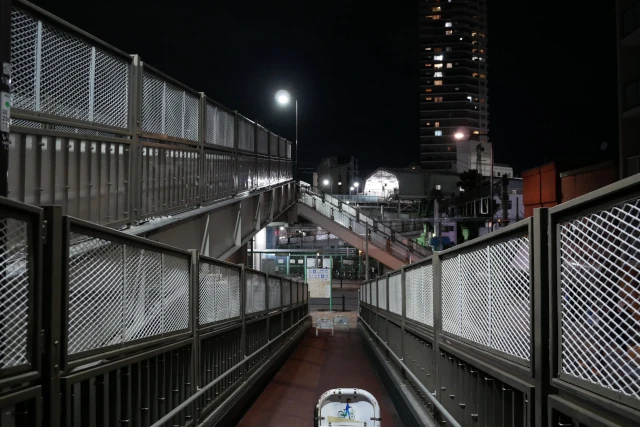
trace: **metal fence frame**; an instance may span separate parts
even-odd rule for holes
[[[127,62],[126,106],[126,127],[109,126],[91,120],[93,108],[88,107],[90,120],[79,120],[68,115],[54,115],[41,111],[37,103],[18,103],[25,108],[12,107],[12,116],[10,152],[12,159],[9,170],[10,199],[37,205],[59,204],[63,205],[63,214],[113,227],[132,225],[155,216],[166,215],[192,209],[249,191],[283,184],[292,180],[291,143],[267,131],[267,139],[275,138],[274,150],[259,151],[258,134],[266,129],[145,63],[138,55],[129,55],[24,0],[14,0],[14,12],[33,16],[35,20],[28,28],[19,25],[18,16],[12,21],[14,58],[14,90],[17,102],[22,93],[36,93],[40,85],[40,55],[48,52],[41,42],[43,25],[49,25],[67,40],[75,40],[95,54],[96,50]],[[109,79],[113,69],[106,69],[99,82],[96,73],[101,63],[92,58],[86,69],[64,71],[83,83],[85,74],[89,82],[89,91],[116,84]],[[213,131],[207,126],[214,123],[217,117],[207,117],[212,108],[225,114],[225,134],[229,140],[224,145],[213,144],[209,137]],[[253,126],[253,150],[244,150],[239,145],[239,125],[245,120]],[[252,158],[250,185],[239,185],[240,155]],[[233,164],[217,174],[218,164],[209,164],[207,155],[213,153],[229,153]],[[151,170],[145,173],[143,166],[149,163],[148,150],[172,160],[174,155],[185,156],[168,165],[161,161],[149,165]],[[149,89],[150,76],[163,83],[163,88],[154,99],[143,96]],[[232,190],[228,188],[227,179],[219,190],[217,182],[207,182],[229,173],[233,176]],[[265,177],[258,176],[258,158],[266,156],[268,166]],[[150,127],[147,116],[151,110],[161,119]],[[75,58],[72,50],[61,52],[60,58]],[[72,79],[57,85],[62,89],[75,83]],[[170,191],[181,189],[181,196],[170,197]],[[182,103],[174,96],[177,92],[182,91]],[[115,108],[113,104],[104,104],[104,109]],[[91,95],[86,95],[90,102],[95,102]],[[72,114],[87,113],[81,109]],[[64,73],[53,77],[63,79]],[[218,191],[208,191],[212,185]]]
[[[263,374],[265,365],[271,365],[309,325],[308,300],[300,290],[300,300],[269,308],[268,292],[264,289],[266,310],[249,314],[245,312],[245,283],[248,271],[242,266],[202,256],[196,250],[186,251],[117,231],[110,228],[62,215],[61,206],[38,208],[0,197],[2,216],[26,221],[28,225],[30,283],[29,288],[28,339],[29,363],[0,371],[0,383],[6,386],[0,398],[0,407],[15,417],[8,425],[92,425],[100,420],[107,425],[127,418],[136,425],[152,425],[176,407],[184,408],[171,421],[183,424],[190,419],[198,421],[218,413],[218,408],[233,404],[232,396],[246,385],[249,377]],[[188,298],[186,305],[187,327],[114,344],[107,339],[101,345],[69,354],[69,254],[103,262],[99,268],[84,268],[87,274],[82,283],[99,290],[116,283],[126,286],[126,264],[111,263],[105,268],[104,260],[125,261],[129,247],[167,255],[185,262],[180,268]],[[216,321],[200,324],[200,266],[202,262],[237,272],[238,314]],[[182,403],[208,384],[208,390],[217,390],[216,398],[204,399],[200,409]],[[298,289],[306,289],[306,284],[277,276],[263,276],[267,281],[271,277]],[[90,296],[82,305],[88,310],[96,309],[105,302]],[[116,245],[119,256],[112,259],[99,254],[109,245]],[[114,266],[125,269],[114,281],[112,270]],[[175,271],[164,269],[168,281],[177,277]],[[222,286],[233,287],[235,282],[222,278]],[[243,365],[226,374],[233,362]],[[152,278],[147,282],[134,281],[134,286],[145,286]],[[134,386],[141,387],[142,394],[132,392]],[[93,243],[89,249],[76,242]],[[40,286],[41,277],[46,277],[46,286]],[[117,303],[115,308],[130,306]],[[17,245],[14,240],[3,244]],[[214,373],[211,369],[217,363]]]
[[[360,293],[360,318],[364,324],[363,330],[399,371],[402,377],[424,403],[424,408],[439,420],[454,425],[473,425],[480,423],[489,425],[568,426],[626,426],[640,423],[640,400],[560,372],[562,339],[559,299],[560,267],[558,229],[561,222],[592,214],[628,201],[636,203],[640,197],[640,176],[634,176],[551,209],[537,209],[533,217],[482,237],[435,254],[430,258],[388,274],[374,288],[373,281],[363,282]],[[528,235],[529,254],[530,362],[525,360],[442,331],[442,262],[450,257],[523,235]],[[406,318],[406,271],[432,263],[434,327]],[[402,274],[402,316],[389,312],[389,278],[391,274]],[[374,306],[371,293],[376,288],[379,304],[382,286],[386,289],[387,309]],[[469,409],[482,404],[480,413]],[[483,401],[478,401],[478,392],[482,393]]]

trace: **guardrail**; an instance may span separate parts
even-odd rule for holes
[[[143,62],[139,56],[123,52],[23,0],[15,0],[11,19],[12,99],[9,156],[9,198],[34,205],[62,205],[64,214],[103,225],[120,226],[209,204],[248,191],[280,184],[293,178],[291,143],[254,122],[227,108]]]
[[[301,188],[300,202],[315,209],[341,226],[350,230],[364,239],[365,234],[369,236],[369,241],[381,249],[392,254],[399,259],[406,259],[408,264],[411,259],[410,253],[420,258],[430,255],[430,251],[405,237],[393,231],[385,225],[367,216],[348,204],[344,204],[337,199],[327,194],[321,195],[313,193],[305,188]]]
[[[3,350],[0,354],[0,380],[3,385],[0,401],[6,426],[37,425],[112,425],[126,422],[132,425],[151,425],[168,416],[177,425],[204,420],[223,406],[233,404],[231,396],[242,391],[246,381],[261,372],[267,362],[283,352],[308,322],[308,284],[253,270],[134,236],[62,214],[62,207],[38,208],[0,197],[0,289],[4,298],[0,313],[3,323],[0,333]]]
[[[640,206],[640,176],[634,176],[554,208],[536,210],[534,217],[447,250],[381,278],[362,283],[360,315],[370,339],[380,346],[430,412],[440,421],[455,425],[566,426],[637,425],[640,421]]]

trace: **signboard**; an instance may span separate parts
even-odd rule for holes
[[[308,286],[311,298],[331,298],[331,272],[330,268],[307,268],[307,278]]]

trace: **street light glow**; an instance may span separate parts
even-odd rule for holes
[[[460,140],[464,138],[465,136],[466,135],[462,132],[457,132],[454,134],[454,138],[458,140]]]
[[[354,185],[354,187],[358,188],[359,187],[359,183],[357,182],[355,182]]]
[[[354,190],[354,186],[351,186],[350,189],[350,191],[353,191]]]
[[[276,92],[275,97],[277,102],[281,105],[285,105],[289,104],[291,97],[288,91],[284,90],[280,90]]]
[[[328,186],[329,185],[329,181],[330,180],[326,179],[323,181],[323,185],[325,186]]]
[[[343,184],[340,182],[338,182],[339,187],[341,185]]]

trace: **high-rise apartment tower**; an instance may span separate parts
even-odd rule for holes
[[[487,32],[487,0],[419,0],[420,26],[420,163],[422,169],[445,171],[457,171],[457,141],[453,136],[461,131],[467,140],[487,141],[488,127]]]

